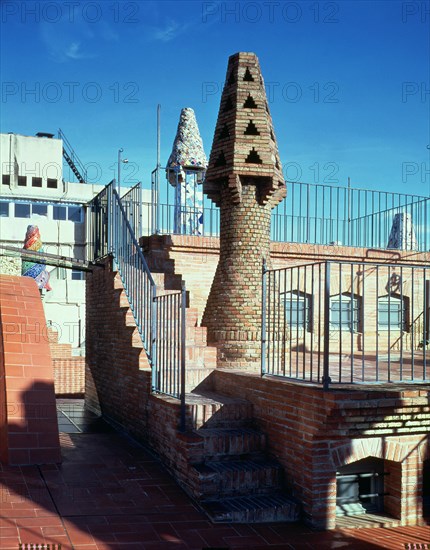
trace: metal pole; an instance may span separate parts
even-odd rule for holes
[[[429,308],[430,300],[430,280],[426,280],[424,275],[425,285],[425,318],[424,329],[425,327],[424,333],[424,350],[427,344],[425,342],[430,339],[430,306]],[[424,273],[425,276],[425,270]]]
[[[267,268],[266,261],[267,260],[263,259],[262,276],[262,310],[261,333],[261,373],[262,375],[266,374],[266,315],[267,307],[266,309],[267,286]]]
[[[121,156],[122,151],[123,153],[123,148],[120,148],[118,151],[118,176],[117,189],[118,195],[120,198],[120,174]]]
[[[139,233],[138,238],[142,237],[142,231],[143,233],[142,224],[142,182],[139,182],[138,187],[138,231]]]
[[[323,362],[323,377],[322,381],[324,390],[328,390],[331,380],[329,374],[329,343],[330,309],[330,263],[325,261],[325,277],[324,300],[324,339]]]
[[[157,348],[156,344],[157,332],[157,309],[156,292],[156,288],[154,284],[151,288],[151,311],[150,328],[151,332],[150,339],[150,357],[152,364],[152,392],[157,391],[157,378],[159,365],[156,359]]]
[[[348,203],[348,239],[347,246],[352,246],[351,239],[351,232],[350,228],[351,218],[351,186],[350,177],[348,177],[348,193],[347,197]]]
[[[155,183],[155,232],[157,235],[160,231],[159,224],[159,171],[161,166],[160,157],[161,130],[161,104],[157,104],[157,161]]]
[[[181,404],[180,411],[180,430],[184,433],[186,426],[186,411],[185,396],[186,374],[186,304],[186,292],[185,283],[182,283],[181,300],[181,355],[180,360],[181,374],[180,372],[181,379],[180,400]]]

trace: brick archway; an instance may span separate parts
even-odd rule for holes
[[[418,435],[416,436],[386,437],[360,438],[340,443],[331,443],[329,454],[332,467],[334,473],[344,466],[353,464],[364,459],[373,457],[384,460],[385,483],[384,512],[401,521],[402,525],[415,524],[421,521],[423,513],[422,503],[423,465],[424,459],[430,454],[426,435]],[[336,492],[336,484],[333,477],[332,486],[332,495]]]

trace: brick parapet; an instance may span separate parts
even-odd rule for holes
[[[61,462],[61,456],[55,399],[52,364],[49,345],[44,331],[46,323],[41,297],[35,282],[32,278],[0,275],[0,345],[0,460],[11,465],[26,465]]]
[[[430,457],[430,414],[429,401],[430,391],[427,386],[419,389],[400,389],[392,391],[351,389],[326,391],[319,387],[301,385],[277,378],[265,377],[247,372],[218,369],[211,376],[214,391],[230,396],[244,398],[253,404],[254,417],[259,426],[267,435],[269,449],[284,466],[287,482],[293,492],[303,503],[306,519],[315,526],[330,528],[335,527],[336,485],[336,473],[341,467],[370,456],[384,459],[388,470],[394,474],[388,485],[390,489],[384,505],[387,512],[391,513],[403,524],[419,524],[422,520],[421,484],[423,460]]]

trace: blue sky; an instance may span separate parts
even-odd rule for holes
[[[89,170],[92,180],[107,183],[114,175],[119,146],[130,161],[121,174],[125,186],[141,179],[147,186],[156,163],[156,106],[161,103],[161,163],[165,165],[172,145],[181,107],[191,107],[195,110],[207,156],[210,151],[228,59],[231,54],[245,50],[258,54],[266,86],[286,179],[346,186],[348,176],[353,186],[424,195],[430,195],[430,126],[429,62],[430,2],[373,1],[303,2],[215,2],[65,1],[19,2],[2,0],[1,57],[2,98],[0,131],[32,135],[39,131],[53,132],[62,129]]]

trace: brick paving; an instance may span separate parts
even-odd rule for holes
[[[152,550],[175,549],[201,550],[268,549],[274,550],[355,548],[360,549],[405,549],[410,542],[415,549],[430,547],[430,527],[338,529],[332,531],[318,532],[302,524],[262,524],[258,525],[212,524],[189,497],[176,484],[153,455],[144,448],[84,413],[77,402],[60,401],[60,407],[65,412],[59,414],[63,463],[58,465],[16,467],[0,466],[0,550],[17,550],[20,543],[47,544],[61,544],[61,549],[92,550]]]

